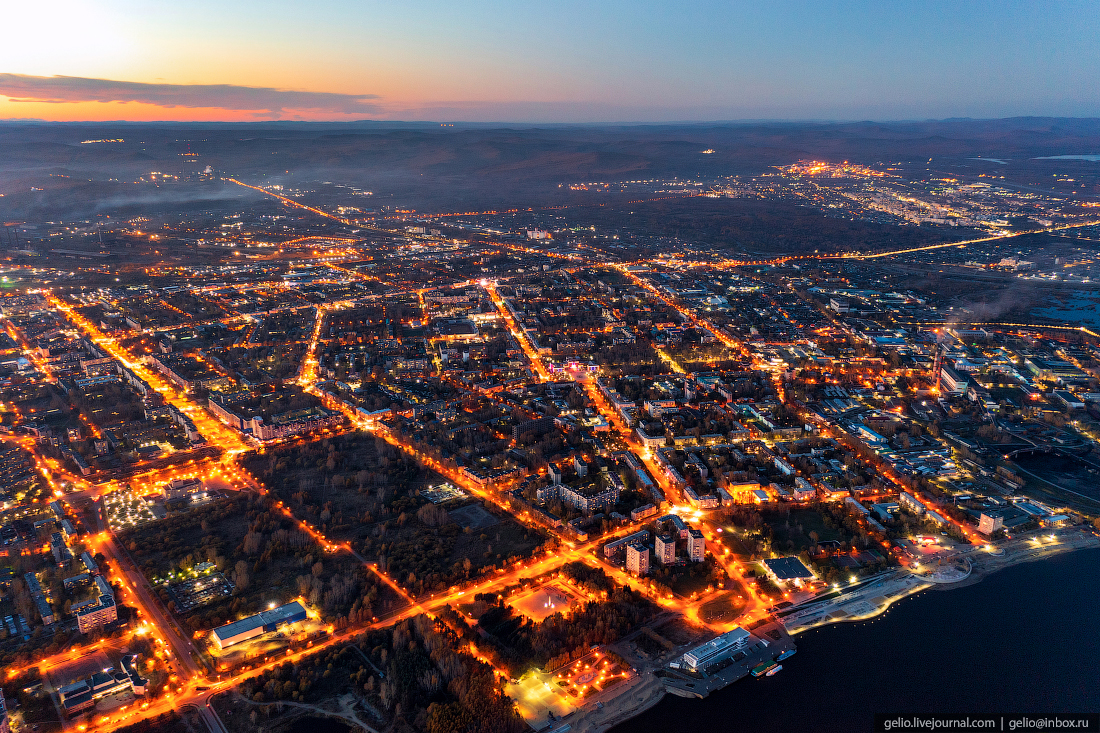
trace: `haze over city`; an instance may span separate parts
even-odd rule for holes
[[[1100,729],[1100,587],[1091,581],[1100,553],[1100,19],[1096,3],[448,3],[47,1],[5,9],[0,59],[0,733],[491,733]]]

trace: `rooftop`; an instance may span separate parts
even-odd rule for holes
[[[776,577],[780,580],[791,580],[805,578],[812,578],[813,575],[797,557],[783,557],[779,558],[764,559],[763,562],[771,572]]]

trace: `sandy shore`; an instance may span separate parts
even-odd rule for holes
[[[640,714],[655,705],[668,694],[662,681],[647,671],[638,677],[635,687],[605,702],[602,710],[598,710],[591,706],[587,706],[572,723],[574,731],[591,731],[595,733],[601,733],[608,730],[614,726]]]

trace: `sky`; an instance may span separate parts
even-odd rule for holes
[[[9,0],[3,11],[5,32],[0,48],[0,119],[95,120],[343,120],[362,119],[529,122],[636,122],[742,120],[884,120],[1033,115],[1100,117],[1100,4],[1094,0],[882,0],[849,2],[596,0],[481,1],[441,0],[188,0],[182,3],[141,0]]]

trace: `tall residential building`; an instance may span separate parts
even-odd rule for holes
[[[675,539],[671,536],[666,534],[657,536],[655,543],[655,554],[656,560],[662,564],[672,564],[675,560]]]
[[[628,571],[642,577],[649,572],[649,547],[638,542],[627,546],[626,551],[626,567]]]
[[[700,530],[692,528],[688,532],[688,539],[687,544],[689,556],[692,562],[703,562],[705,558],[705,538]]]
[[[986,536],[990,536],[997,531],[1004,527],[1003,515],[998,512],[991,512],[989,513],[983,512],[980,516],[978,528],[978,532]]]

